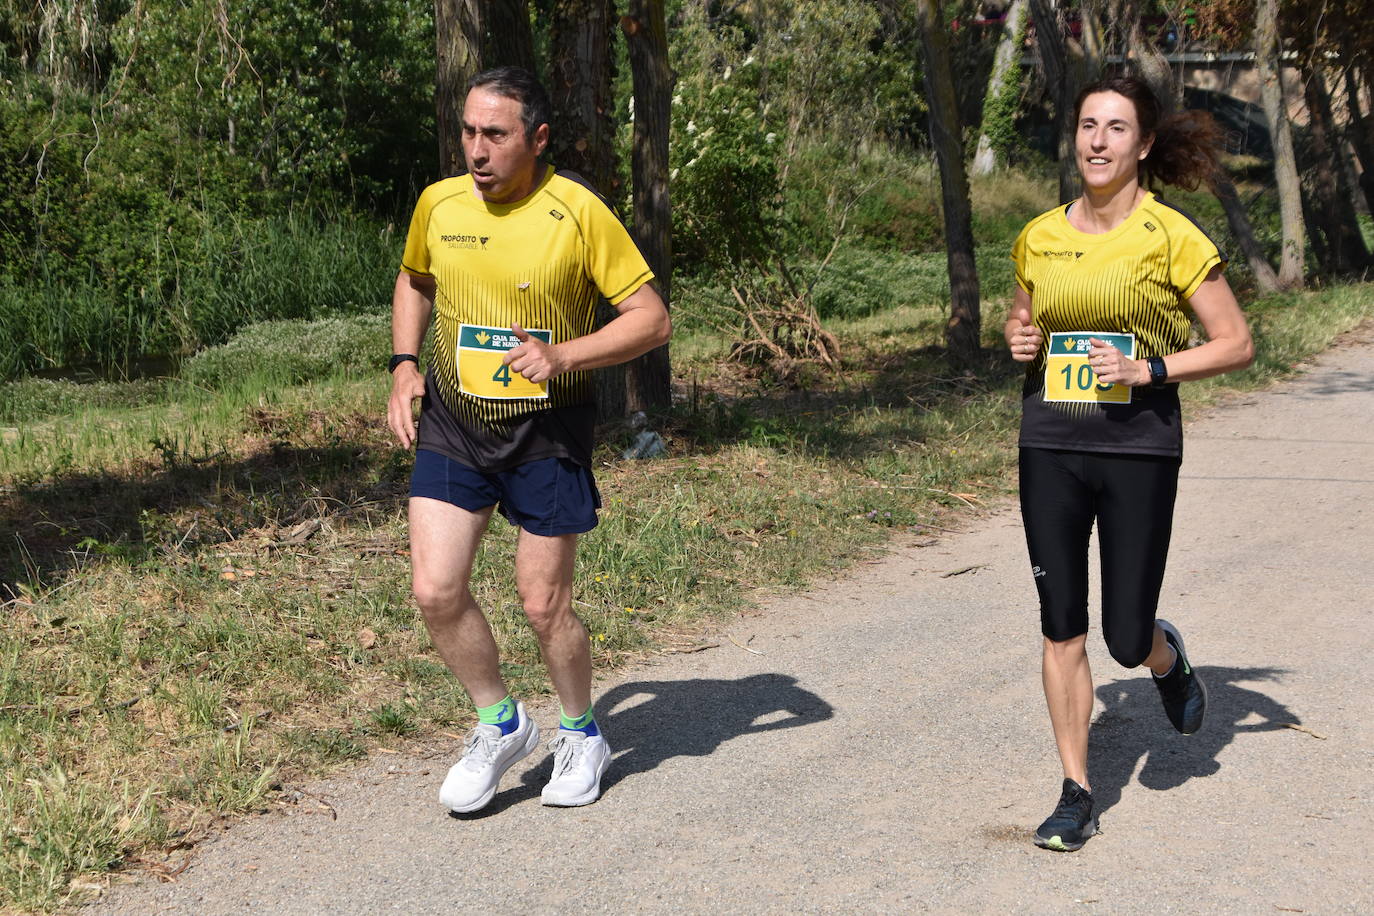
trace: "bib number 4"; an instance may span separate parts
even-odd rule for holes
[[[509,328],[460,325],[456,356],[461,392],[485,399],[544,399],[548,397],[548,382],[534,383],[515,372],[503,361],[507,352],[519,346],[520,342]],[[548,329],[528,329],[530,336],[550,344],[552,335]]]

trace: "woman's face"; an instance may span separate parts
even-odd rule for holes
[[[1077,162],[1085,187],[1111,193],[1138,181],[1139,164],[1148,154],[1154,136],[1142,136],[1134,103],[1124,96],[1114,92],[1099,92],[1084,98],[1079,114],[1075,142]]]

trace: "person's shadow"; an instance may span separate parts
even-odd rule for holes
[[[824,722],[834,716],[834,709],[818,696],[798,686],[795,677],[775,673],[754,675],[736,680],[696,679],[681,681],[638,681],[615,686],[595,703],[596,718],[616,756],[601,785],[605,793],[625,778],[652,770],[667,759],[678,756],[706,757],[727,740],[751,734]],[[546,755],[546,759],[523,774],[521,785],[501,793],[480,814],[486,817],[539,794],[551,775],[553,757]]]
[[[1285,669],[1267,668],[1227,668],[1210,666],[1197,668],[1208,690],[1208,707],[1203,727],[1194,735],[1182,736],[1172,728],[1161,707],[1158,692],[1147,673],[1100,686],[1096,694],[1105,707],[1090,727],[1089,766],[1094,798],[1101,812],[1112,807],[1119,798],[1141,758],[1146,759],[1138,780],[1148,788],[1160,790],[1172,789],[1192,778],[1210,776],[1221,769],[1217,754],[1239,734],[1278,730],[1301,721],[1290,710],[1254,689],[1238,686],[1240,682],[1277,681]]]

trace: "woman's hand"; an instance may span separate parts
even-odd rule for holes
[[[1121,384],[1130,387],[1147,385],[1151,382],[1147,361],[1129,359],[1122,351],[1097,338],[1090,338],[1089,363],[1099,382],[1106,384]]]
[[[1007,333],[1008,344],[1013,360],[1020,362],[1031,362],[1036,358],[1044,339],[1041,330],[1032,324],[1024,324],[1014,329],[1009,329]]]
[[[1013,359],[1018,362],[1031,362],[1036,358],[1043,343],[1044,338],[1040,329],[1033,324],[1031,295],[1018,286],[1015,291],[1012,307],[1004,327],[1004,336]]]

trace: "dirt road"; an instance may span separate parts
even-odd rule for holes
[[[1167,913],[1374,913],[1374,448],[1374,333],[1323,355],[1310,373],[1190,423],[1172,556],[1160,613],[1178,624],[1211,693],[1210,717],[1201,733],[1184,739],[1169,728],[1148,678],[1115,666],[1095,630],[1089,640],[1099,700],[1092,732],[1091,778],[1102,806],[1102,833],[1077,854],[1057,854],[1033,848],[1028,834],[1055,804],[1061,779],[1040,691],[1038,621],[1017,513],[1005,508],[928,547],[905,547],[823,587],[746,614],[707,639],[716,649],[662,658],[599,685],[598,718],[617,755],[601,801],[585,809],[544,809],[537,800],[550,763],[543,749],[511,773],[489,810],[460,820],[439,808],[435,793],[458,743],[405,755],[385,754],[310,791],[288,814],[252,818],[195,850],[193,862],[172,884],[145,879],[112,890],[90,908],[99,914],[643,913],[941,912]],[[541,727],[554,728],[557,713],[549,704],[534,711]]]

